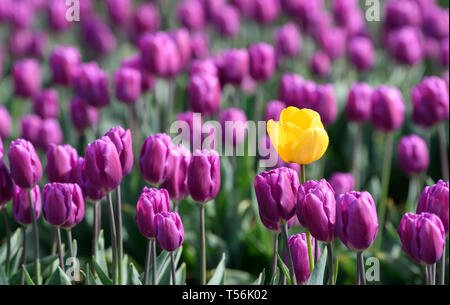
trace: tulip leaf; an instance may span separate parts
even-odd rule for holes
[[[135,267],[133,263],[130,263],[128,266],[128,275],[127,284],[130,285],[142,285],[142,284],[139,278],[139,274]]]
[[[172,284],[171,275],[171,265],[170,254],[166,262],[165,269],[160,271],[162,272],[158,274],[157,280],[157,284],[164,285],[168,285]],[[175,250],[174,254],[175,268],[176,268],[181,257],[182,250],[182,246]]]
[[[224,284],[225,276],[225,259],[226,257],[224,252],[220,261],[216,268],[214,273],[210,280],[208,281],[207,285],[222,285]]]
[[[176,279],[177,285],[186,285],[186,263],[183,262],[176,272]]]
[[[42,274],[42,278],[46,278],[50,276],[51,275],[53,270],[52,269],[53,263],[58,259],[58,255],[51,255],[40,259],[41,270]],[[19,267],[19,270],[14,274],[10,277],[10,284],[12,284],[16,285],[20,283],[21,272]],[[27,272],[31,278],[35,277],[35,265],[33,261],[32,263],[25,265]]]
[[[4,266],[0,266],[0,285],[8,285],[8,279],[5,272]]]
[[[271,280],[270,285],[277,285],[280,279],[280,268],[277,267],[276,271],[272,279]]]
[[[278,262],[281,267],[281,271],[283,272],[286,279],[288,285],[291,285],[291,280],[288,268],[287,267],[284,263],[279,254],[277,253],[278,258]]]
[[[13,258],[21,247],[22,239],[21,228],[18,228],[12,235],[10,241],[10,258]],[[6,242],[0,247],[0,264],[4,265],[6,258],[7,251]]]
[[[100,230],[97,243],[97,251],[95,260],[101,269],[102,267],[103,273],[108,274],[108,270],[105,255],[105,248],[104,243],[105,245],[104,236],[104,231],[102,230]]]
[[[19,248],[19,249],[16,254],[12,262],[11,261],[10,272],[10,276],[16,273],[19,267],[20,259],[21,261],[22,252],[22,248]]]
[[[324,279],[325,268],[327,263],[327,250],[325,247],[321,255],[314,268],[307,283],[307,285],[323,285]]]
[[[251,284],[253,285],[264,285],[265,277],[265,269],[263,269],[263,270],[259,275],[257,279]]]
[[[46,285],[71,285],[71,281],[70,280],[60,266],[57,266],[56,270],[55,270],[50,278],[47,282]]]
[[[339,266],[339,261],[337,255],[334,261],[334,283],[338,282],[337,281]]]
[[[94,266],[94,268],[99,278],[99,279],[103,285],[113,285],[113,282],[107,275],[103,270],[101,266],[95,261],[97,260],[92,259],[92,262]]]
[[[25,282],[27,285],[35,285],[35,284],[31,278],[30,275],[27,270],[25,266],[22,266],[24,272],[24,276]]]
[[[96,279],[91,270],[92,266],[90,263],[87,263],[86,268],[85,285],[100,285],[100,284]]]

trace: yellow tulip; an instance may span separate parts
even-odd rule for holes
[[[267,123],[267,130],[272,143],[281,158],[288,163],[309,164],[321,158],[327,149],[329,141],[328,135],[324,128],[318,113],[310,109],[299,109],[295,107],[288,107],[282,110],[279,122],[271,120]]]

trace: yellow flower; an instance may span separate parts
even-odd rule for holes
[[[272,143],[281,158],[288,163],[309,164],[321,158],[327,149],[329,141],[328,135],[324,128],[318,113],[310,109],[299,109],[295,107],[287,107],[281,113],[279,123],[271,120],[267,123],[267,130]]]

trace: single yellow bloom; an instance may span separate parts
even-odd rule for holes
[[[288,163],[309,164],[321,158],[327,149],[329,142],[329,138],[327,133],[324,128],[318,113],[310,109],[299,109],[295,107],[286,107],[281,113],[279,123],[271,120],[267,123],[267,130],[272,143],[281,158]]]

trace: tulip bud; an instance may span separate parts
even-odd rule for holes
[[[318,42],[325,53],[327,53],[329,57],[333,60],[337,59],[343,55],[344,55],[346,47],[346,34],[344,30],[339,28],[328,28],[323,30],[319,33]]]
[[[299,234],[290,236],[288,242],[294,268],[295,276],[298,284],[305,284],[309,278],[310,274],[309,258],[307,242],[306,233]],[[313,251],[313,255],[315,255],[315,239],[311,238],[312,247]]]
[[[71,205],[72,203],[71,213],[68,219],[60,226],[63,228],[69,229],[80,223],[84,219],[85,209],[84,200],[82,190],[78,184],[68,184],[71,194]]]
[[[320,114],[320,118],[323,124],[327,126],[331,124],[336,120],[337,114],[337,104],[333,86],[330,83],[325,85],[317,85],[316,87],[317,101],[311,108],[318,112]]]
[[[120,126],[116,127],[112,127],[105,135],[105,136],[109,137],[116,147],[120,160],[122,168],[122,175],[125,176],[131,171],[133,164],[132,136],[129,129],[125,130]]]
[[[117,25],[119,26],[125,23],[129,18],[131,14],[133,6],[133,1],[131,0],[107,0],[106,3],[107,6],[110,19]]]
[[[372,68],[375,62],[375,52],[373,44],[371,40],[365,37],[355,37],[350,40],[348,50],[349,57],[353,65],[359,70],[366,70]]]
[[[422,22],[422,14],[418,5],[416,1],[401,0],[399,1],[391,1],[387,2],[385,10],[385,26],[390,30],[407,26],[420,26]]]
[[[260,23],[264,24],[268,24],[274,22],[277,18],[280,12],[280,5],[279,0],[255,0],[255,14],[256,20]]]
[[[21,137],[37,146],[39,142],[39,133],[41,129],[43,120],[38,116],[33,114],[31,115],[27,115],[21,118],[20,121]]]
[[[54,119],[44,119],[40,129],[38,135],[37,147],[46,152],[51,144],[61,144],[63,141],[63,133],[60,125],[58,120]]]
[[[204,9],[200,0],[185,0],[180,3],[177,8],[178,19],[183,26],[193,31],[203,29],[206,23],[206,18]]]
[[[52,78],[55,83],[66,86],[71,84],[77,72],[79,64],[81,63],[81,55],[76,47],[68,46],[59,46],[55,48],[50,57],[50,66],[52,73]]]
[[[215,15],[213,19],[215,25],[219,31],[223,36],[234,36],[238,34],[240,30],[240,20],[239,11],[234,7],[230,5],[224,5]]]
[[[295,214],[297,191],[299,186],[299,182],[297,173],[294,170],[284,167],[265,172],[262,172],[255,177],[254,185],[258,204],[260,217],[263,221],[266,220],[267,222],[279,224],[288,220],[294,216]]]
[[[119,68],[114,75],[115,91],[117,99],[122,102],[129,104],[134,104],[139,97],[141,93],[141,74],[138,70],[131,68]]]
[[[424,9],[423,18],[423,30],[426,35],[433,37],[440,40],[449,37],[449,13],[448,9],[444,9],[438,5],[429,5],[425,11]]]
[[[220,158],[218,153],[213,150],[195,150],[188,168],[188,188],[191,196],[196,202],[205,203],[215,198],[220,190],[221,179],[220,176]]]
[[[170,196],[173,201],[178,202],[186,198],[189,194],[188,186],[187,181],[187,171],[190,163],[191,157],[190,151],[185,148],[181,144],[170,149],[169,152],[172,156],[173,168],[172,172],[163,183],[161,187],[167,190]]]
[[[301,100],[301,88],[304,81],[302,77],[296,74],[285,73],[282,77],[280,81],[279,90],[279,99],[284,102],[285,102],[287,106],[297,106],[301,103],[300,98]]]
[[[441,64],[448,67],[449,66],[450,56],[450,49],[449,42],[450,44],[449,38],[442,40],[439,47],[440,47],[439,54]]]
[[[208,36],[201,32],[198,32],[191,35],[191,41],[190,39],[191,45],[192,57],[197,59],[206,58],[209,54],[209,40]]]
[[[307,181],[298,188],[296,214],[301,225],[308,229],[315,238],[326,243],[330,242],[337,236],[335,227],[336,219],[336,203],[334,191],[330,184],[324,179],[319,180],[321,181]]]
[[[145,92],[154,88],[156,83],[155,77],[154,76],[143,69],[141,63],[141,59],[139,55],[135,55],[122,61],[121,66],[121,67],[126,68],[131,68],[135,69],[140,72],[141,76],[141,92]]]
[[[160,16],[159,11],[157,7],[150,3],[141,3],[136,9],[134,15],[131,19],[132,24],[131,25],[131,31],[130,35],[133,39],[133,41],[138,42],[141,35],[147,33],[151,33],[155,32],[159,29],[160,25]]]
[[[197,114],[197,116],[194,116],[194,112],[190,111],[185,112],[177,114],[177,118],[176,122],[180,122],[181,123],[180,129],[181,127],[182,129],[181,124],[185,124],[189,127],[189,134],[183,133],[181,134],[183,138],[183,139],[191,144],[193,144],[194,140],[194,136],[195,137],[201,141],[202,133],[202,128],[203,124],[202,119],[200,114]]]
[[[12,69],[12,73],[14,81],[15,94],[21,97],[27,98],[33,95],[39,91],[41,87],[41,71],[39,63],[33,59],[24,59],[14,62]]]
[[[371,99],[373,90],[368,84],[364,83],[354,83],[351,88],[348,97],[345,111],[350,121],[361,123],[367,121],[371,116],[371,106],[372,108]]]
[[[387,42],[386,48],[391,55],[398,61],[403,64],[410,65],[416,64],[422,60],[424,56],[424,50],[422,33],[417,28],[413,27],[403,27],[388,33],[386,44]]]
[[[229,83],[236,86],[240,85],[242,81],[249,71],[249,53],[244,49],[231,49],[226,51],[223,58],[223,66],[221,70],[221,78],[223,75],[224,82]]]
[[[155,216],[160,213],[169,212],[170,210],[170,202],[168,192],[164,189],[157,189],[144,187],[144,188],[138,200],[136,208],[136,222],[141,233],[141,234],[147,238],[154,238],[156,234],[156,221]]]
[[[212,21],[219,11],[220,12],[225,5],[227,1],[225,0],[204,0],[202,1],[203,3],[204,9],[208,18]]]
[[[72,122],[74,126],[78,131],[83,132],[84,130],[97,124],[99,118],[99,114],[97,108],[87,105],[81,98],[75,97],[70,104],[70,113]]]
[[[426,127],[430,127],[433,125],[446,120],[449,118],[449,100],[448,89],[444,80],[438,77],[433,76],[431,77],[425,77],[418,85],[413,88],[411,92],[413,108],[413,119],[416,124]]]
[[[219,120],[222,130],[222,139],[226,145],[237,146],[242,145],[244,141],[246,136],[247,126],[247,118],[244,111],[240,109],[236,108],[230,108],[221,112],[219,116]]]
[[[9,170],[6,165],[1,159],[0,161],[0,207],[5,204],[11,200],[14,194],[14,183],[11,177]]]
[[[78,153],[74,148],[69,145],[59,145],[51,144],[47,152],[47,160],[46,171],[49,182],[71,183],[75,182],[76,174],[76,163],[78,159]]]
[[[17,186],[15,186],[13,201],[12,213],[15,220],[22,225],[26,225],[31,224],[32,220],[31,217],[29,197],[28,191]],[[30,190],[33,202],[33,205],[36,219],[38,219],[40,215],[41,205],[40,190],[38,184]]]
[[[429,156],[428,149],[427,145],[423,139],[416,135],[410,135],[408,136],[403,136],[399,142],[397,148],[398,158],[400,167],[402,171],[409,175],[416,174],[424,171],[428,168],[429,162]]]
[[[195,112],[199,112],[204,115],[212,115],[216,113],[220,107],[221,95],[221,89],[219,79],[215,76],[204,73],[196,74],[190,77],[188,88],[188,96],[191,108]]]
[[[274,100],[267,103],[265,113],[264,119],[267,123],[270,120],[279,121],[280,115],[283,109],[286,108],[286,104],[284,102],[276,100]]]
[[[217,67],[212,59],[206,59],[202,60],[195,60],[191,62],[189,69],[189,77],[193,77],[195,75],[199,74],[203,74],[203,73],[218,77],[219,72]]]
[[[11,126],[11,122],[12,120],[10,115],[7,109],[2,105],[0,105],[0,138],[9,138],[10,134]]]
[[[104,70],[100,69],[96,62],[91,62],[89,63],[85,63],[80,65],[79,71],[74,79],[74,88],[76,95],[83,99],[90,105],[99,108],[108,105],[110,101],[109,88],[108,74]]]
[[[146,138],[141,149],[139,164],[142,177],[151,185],[159,185],[166,180],[168,176],[172,173],[173,163],[171,156],[169,152],[173,145],[171,138],[166,134],[157,134],[155,135],[151,135]]]
[[[374,201],[371,195],[367,192],[358,192],[352,191],[339,196],[336,203],[336,228],[338,236],[348,249],[355,251],[361,251],[367,249],[373,242],[376,238],[379,224],[378,223],[377,213]]]
[[[81,35],[84,42],[90,49],[99,55],[105,55],[113,51],[116,47],[117,43],[114,35],[112,31],[109,26],[105,22],[94,15],[84,18],[81,24]]]
[[[8,154],[9,164],[10,162],[11,175],[16,185],[24,189],[28,189],[32,188],[39,182],[42,177],[42,168],[41,163],[33,145],[29,141],[22,139],[18,139],[10,143],[10,148]]]
[[[172,38],[176,45],[180,58],[179,72],[183,70],[191,59],[191,53],[192,53],[190,40],[191,40],[189,32],[184,28],[180,28],[178,29],[173,31],[169,33],[171,38]]]
[[[344,173],[336,172],[330,177],[329,182],[333,189],[335,193],[335,197],[337,198],[342,194],[353,191],[354,189],[354,185],[355,183],[353,175],[349,173]]]
[[[165,213],[160,213],[155,216],[156,239],[160,247],[165,250],[170,252],[175,250],[183,244],[184,238],[184,230],[182,222],[180,217],[177,212],[163,212]]]
[[[374,91],[371,98],[372,105],[371,110],[372,121],[376,128],[386,132],[392,131],[400,128],[404,121],[405,110],[405,106],[401,92],[396,88],[382,85],[377,88]]]
[[[85,157],[86,177],[94,187],[106,193],[109,193],[120,185],[122,178],[122,168],[119,156],[116,147],[109,137],[104,136],[90,144],[86,147]]]
[[[71,25],[72,23],[67,20],[66,17],[66,12],[68,8],[65,4],[65,2],[58,0],[51,0],[48,2],[47,9],[48,17],[51,29],[55,31],[62,31],[68,29]]]
[[[143,68],[149,72],[158,76],[168,78],[175,76],[179,72],[181,64],[181,58],[176,44],[167,33],[161,32],[153,34],[145,34],[140,41],[141,61]]]
[[[283,56],[293,56],[297,55],[300,51],[302,46],[300,33],[294,23],[287,23],[281,27],[277,30],[275,39],[276,41],[276,48],[279,53]]]
[[[407,213],[403,215],[403,216],[398,229],[398,233],[401,241],[403,250],[411,259],[417,263],[432,264],[436,263],[441,258],[445,245],[445,233],[443,224],[439,217],[434,214],[426,213],[427,212],[419,214]]]
[[[322,51],[318,51],[314,53],[310,59],[309,64],[313,73],[318,76],[320,77],[324,77],[330,74],[331,67],[331,63],[330,59],[326,53]]]
[[[258,81],[265,81],[269,79],[273,74],[275,70],[275,52],[274,48],[270,45],[265,43],[256,43],[251,45],[249,49],[249,64],[250,74],[252,78]]]
[[[76,182],[80,187],[82,191],[84,198],[90,202],[95,203],[99,201],[107,195],[102,191],[96,187],[87,179],[85,163],[85,159],[81,157],[77,159],[76,168]]]
[[[72,196],[69,184],[57,183],[51,183],[45,185],[43,189],[43,196],[42,209],[44,217],[46,221],[55,226],[59,226],[66,222],[70,216],[72,212]]]
[[[449,182],[444,182],[443,180],[439,180],[435,185],[425,187],[422,192],[418,205],[416,213],[419,214],[425,212],[434,214],[438,216],[441,220],[443,224],[445,231],[446,235],[448,235],[449,229]]]
[[[334,19],[336,24],[346,29],[349,34],[357,34],[364,30],[364,22],[365,24],[364,16],[358,3],[358,0],[333,0],[332,3],[332,10]]]
[[[48,89],[40,92],[33,96],[33,102],[34,112],[42,118],[44,119],[51,118],[57,118],[59,115],[59,104],[58,95],[57,91],[52,89]]]

